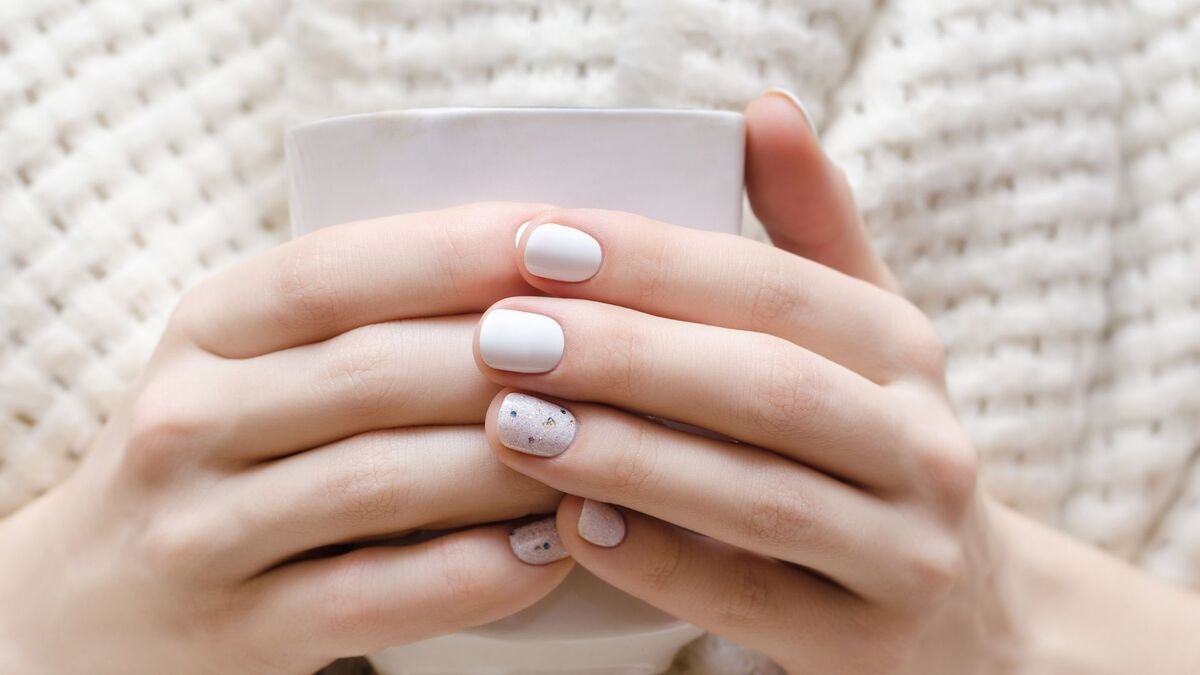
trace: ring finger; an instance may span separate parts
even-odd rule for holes
[[[326,341],[243,360],[202,359],[198,362],[205,373],[180,373],[188,386],[179,386],[177,378],[159,377],[164,393],[150,392],[146,395],[159,401],[166,414],[198,430],[198,455],[213,455],[218,462],[255,462],[304,450],[369,430],[431,424],[479,424],[497,387],[479,373],[470,356],[472,333],[477,314],[382,323],[363,326]],[[200,379],[218,380],[210,386],[196,387],[191,384]],[[430,386],[430,382],[450,383],[454,386]]]
[[[912,475],[906,454],[895,449],[907,442],[897,396],[847,369],[776,336],[667,319],[616,306],[579,299],[525,297],[502,300],[483,316],[476,334],[477,365],[488,378],[503,385],[533,390],[572,400],[595,401],[701,427],[772,451],[862,485],[885,487],[907,486]]]
[[[505,464],[563,492],[605,502],[616,503],[751,551],[817,570],[856,592],[880,596],[904,580],[888,561],[908,559],[909,544],[893,534],[902,531],[901,515],[882,501],[801,464],[751,446],[694,436],[603,405],[550,401],[519,392],[501,392],[490,407],[486,429],[494,451]]]
[[[230,567],[252,574],[285,558],[317,547],[419,530],[439,530],[512,519],[553,510],[562,494],[499,463],[492,455],[480,426],[408,427],[370,432],[283,459],[262,464],[226,479],[229,486],[225,519],[238,525],[224,555]],[[488,495],[488,499],[463,499],[463,495]]]

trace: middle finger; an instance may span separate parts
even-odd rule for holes
[[[226,479],[230,487],[226,504],[227,522],[234,524],[233,538],[224,555],[225,564],[248,575],[288,557],[321,546],[385,536],[401,535],[416,530],[441,530],[512,519],[553,510],[562,493],[503,465],[492,456],[482,426],[465,426],[417,427],[368,432],[276,461],[264,463]]]
[[[861,485],[884,487],[904,486],[911,473],[905,463],[902,416],[894,395],[854,372],[787,341],[771,335],[667,319],[625,308],[586,300],[538,297],[504,299],[485,313],[476,332],[476,362],[481,371],[496,383],[576,400],[595,401],[701,427],[773,451]]]
[[[481,423],[488,404],[498,387],[482,377],[470,357],[472,333],[478,314],[399,321],[363,326],[329,340],[243,360],[205,361],[203,378],[211,384],[202,388],[190,387],[194,401],[171,393],[172,378],[163,378],[165,392],[150,396],[170,401],[164,405],[188,409],[182,414],[205,417],[193,425],[202,430],[203,443],[216,461],[255,462],[297,452],[368,430],[419,425]],[[184,372],[193,382],[197,376]]]

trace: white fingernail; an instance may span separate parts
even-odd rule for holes
[[[494,309],[483,318],[479,336],[479,347],[482,358],[491,368],[523,373],[540,373],[553,369],[561,358],[564,350],[564,335],[561,327],[553,318],[535,313],[505,309]]]
[[[813,120],[807,109],[798,96],[787,89],[782,87],[772,87],[764,93],[772,93],[780,95],[786,98],[801,112],[814,136],[818,134]]]
[[[518,229],[515,235],[514,246],[519,248],[520,239],[525,231],[532,221],[527,219]]]
[[[602,258],[601,248],[597,240],[579,229],[552,223],[538,225],[531,233],[524,252],[524,261],[527,271],[537,276],[555,280],[573,282],[586,280],[598,271]]]

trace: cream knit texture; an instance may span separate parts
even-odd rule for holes
[[[437,105],[560,105],[740,108],[768,86],[787,86],[804,100],[830,153],[845,168],[875,239],[912,299],[932,316],[948,348],[950,389],[964,423],[980,449],[985,486],[1001,500],[1175,582],[1200,586],[1200,47],[1200,3],[1195,0],[917,0],[877,3],[864,0],[346,0],[336,3],[311,0],[6,0],[0,3],[0,515],[14,511],[67,476],[148,355],[182,290],[234,261],[256,254],[288,238],[282,132],[290,124],[348,112]],[[708,640],[681,657],[680,668],[693,673],[771,672],[771,666],[720,641]],[[764,236],[750,217],[746,234]]]

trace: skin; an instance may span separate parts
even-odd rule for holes
[[[890,674],[1191,672],[1200,667],[1200,652],[1186,627],[1200,625],[1198,599],[1005,509],[979,492],[975,450],[955,417],[945,386],[943,351],[929,320],[901,296],[894,277],[871,247],[842,174],[826,158],[797,110],[779,97],[763,97],[748,108],[749,197],[776,247],[733,236],[681,228],[630,214],[567,208],[538,215],[517,246],[522,251],[540,224],[550,222],[583,230],[599,242],[604,257],[597,273],[582,282],[542,279],[521,266],[524,279],[545,295],[507,298],[492,306],[551,316],[563,329],[565,346],[559,363],[545,373],[517,373],[491,368],[476,351],[479,370],[505,388],[492,400],[487,433],[498,460],[568,494],[556,516],[562,542],[577,561],[602,579],[669,612],[769,655],[789,673],[886,673]],[[566,451],[548,458],[505,448],[497,435],[499,405],[512,390],[541,397],[570,410],[577,423]],[[616,547],[591,545],[578,534],[582,497],[620,506],[628,533]],[[644,414],[703,427],[729,439],[703,437],[666,427]]]
[[[492,621],[527,606],[549,592],[576,563],[660,608],[768,654],[791,673],[1190,672],[1200,661],[1185,627],[1200,622],[1196,599],[995,505],[977,489],[974,450],[953,416],[943,384],[941,349],[927,319],[900,297],[892,276],[870,247],[844,181],[790,102],[768,94],[747,108],[747,180],[751,201],[777,247],[651,221],[632,214],[496,202],[344,225],[305,236],[203,282],[181,301],[146,369],[71,479],[0,524],[0,671],[30,673],[306,673],[332,660]],[[494,306],[551,314],[565,328],[567,351],[552,372],[524,375],[489,369],[471,344],[480,314]],[[578,418],[575,442],[558,457],[540,459],[501,446],[494,417],[501,397],[516,389],[559,402]],[[595,277],[575,284],[539,279],[520,265],[524,242],[536,225],[552,221],[585,230],[602,243],[604,262]],[[500,522],[557,508],[558,531],[572,558],[536,567],[514,557]],[[615,547],[596,547],[576,535],[581,496],[617,504],[628,528]],[[730,441],[692,436],[648,421],[637,412],[689,422],[723,433]],[[405,547],[360,545],[409,532],[448,528],[454,533]],[[518,224],[533,219],[518,249],[512,247]]]
[[[481,422],[496,386],[485,380],[471,362],[471,335],[480,311],[501,297],[531,293],[510,258],[516,226],[546,205],[483,204],[442,211],[349,224],[293,241],[197,285],[179,304],[144,372],[70,479],[0,525],[0,673],[309,673],[333,660],[493,621],[528,606],[553,589],[573,566],[570,560],[533,568],[512,556],[504,520],[553,511],[561,493],[505,467],[491,458]],[[456,529],[449,535],[402,548],[351,544],[418,531]]]

